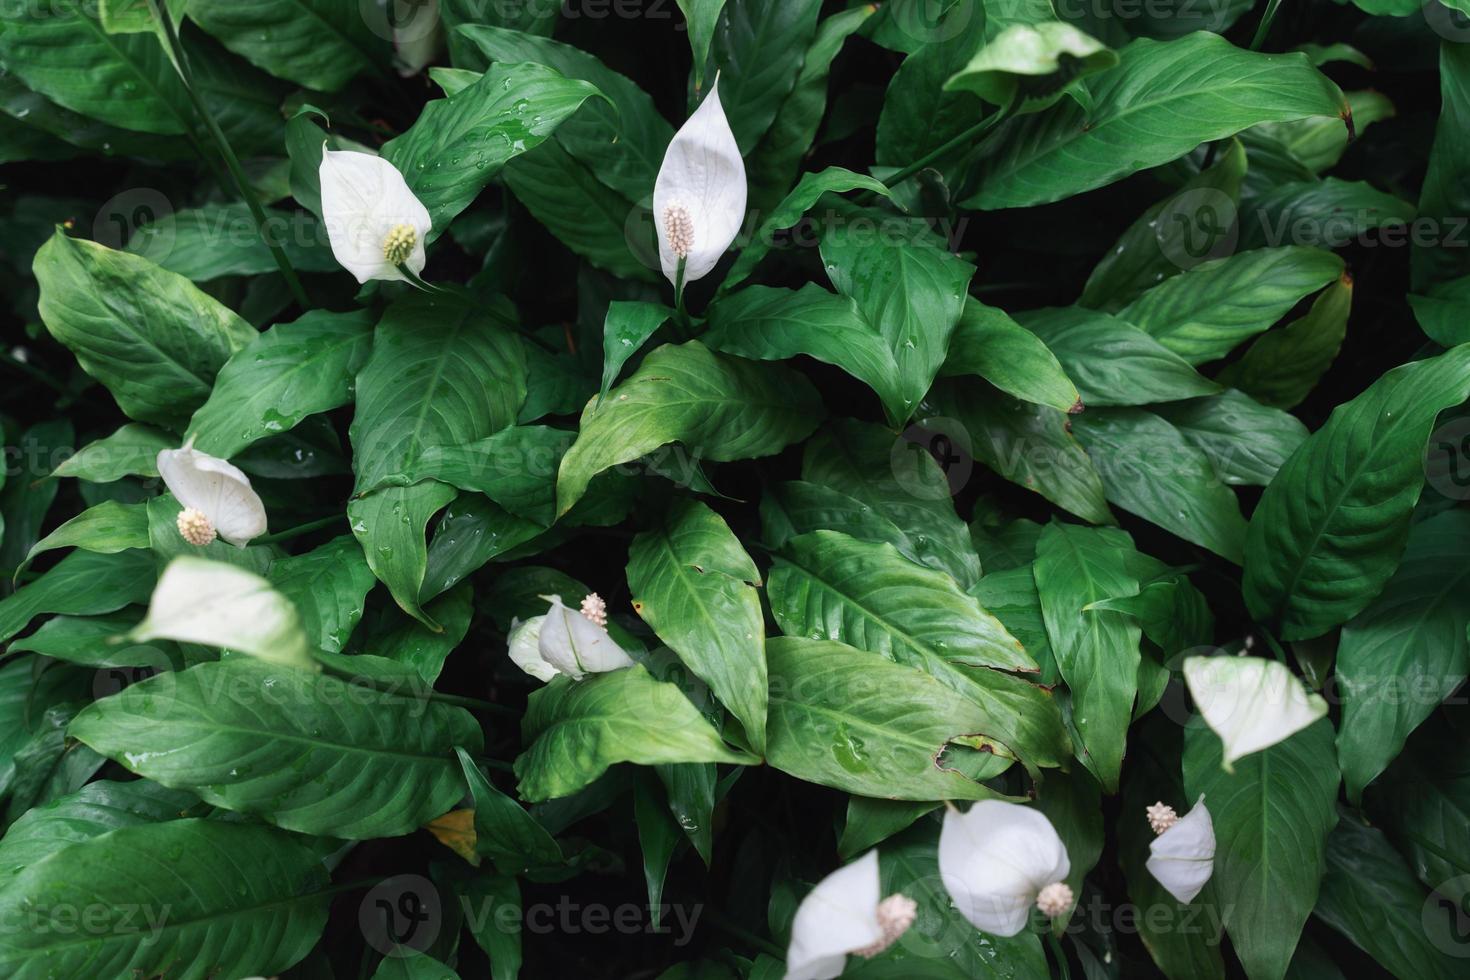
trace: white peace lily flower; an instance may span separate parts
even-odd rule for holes
[[[1309,693],[1285,665],[1273,660],[1243,656],[1187,657],[1183,667],[1185,681],[1202,717],[1223,741],[1223,769],[1233,772],[1233,763],[1238,759],[1276,744],[1307,727],[1328,713],[1328,705],[1319,695]]]
[[[606,632],[605,603],[595,592],[584,598],[581,612],[566,607],[559,596],[541,596],[552,605],[546,614],[513,624],[508,640],[510,659],[525,672],[542,681],[549,681],[558,674],[565,674],[579,681],[585,674],[605,672],[633,666],[634,662]]]
[[[226,648],[274,663],[314,670],[321,669],[314,659],[296,606],[265,578],[231,564],[190,556],[178,557],[165,568],[150,599],[147,615],[128,635],[137,642],[165,639]]]
[[[1164,806],[1172,820],[1157,821],[1155,807],[1149,807],[1149,819],[1159,836],[1150,843],[1150,856],[1146,863],[1147,871],[1178,901],[1186,905],[1194,900],[1211,877],[1216,846],[1216,840],[1211,817],[1201,794],[1193,809],[1181,819],[1174,815],[1172,808]],[[1157,829],[1159,821],[1169,824],[1161,831]]]
[[[168,489],[185,509],[178,516],[177,523],[180,533],[191,544],[201,547],[213,541],[216,534],[237,547],[244,548],[251,539],[264,533],[267,528],[267,516],[263,503],[252,488],[249,478],[236,467],[222,459],[194,450],[190,439],[181,449],[159,451],[156,461],[157,468]]]
[[[1033,904],[1050,917],[1061,915],[1073,905],[1073,893],[1065,881],[1071,865],[1064,845],[1048,818],[1035,808],[994,800],[977,801],[966,814],[951,808],[946,811],[939,842],[938,861],[942,881],[961,914],[978,929],[996,936],[1013,936],[1025,929]]]
[[[403,176],[389,161],[369,153],[347,150],[335,151],[324,148],[319,172],[323,217],[335,259],[363,284],[372,279],[410,281],[398,267],[405,266],[417,277],[426,263],[425,243],[433,225],[428,211],[409,188]]]
[[[891,947],[912,924],[918,908],[913,900],[901,894],[894,894],[880,900],[880,877],[877,851],[870,851],[864,856],[827,876],[801,902],[793,921],[785,980],[829,980],[842,974],[848,953],[870,958]]]
[[[746,174],[740,152],[719,99],[717,78],[705,100],[678,131],[667,148],[654,188],[653,209],[663,274],[677,287],[679,259],[685,259],[684,284],[707,276],[734,239],[744,219],[747,197]]]

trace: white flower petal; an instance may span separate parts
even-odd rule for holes
[[[980,930],[998,936],[1012,936],[1024,930],[1037,895],[1044,886],[1065,879],[1071,868],[1064,844],[1047,817],[1035,808],[994,800],[977,801],[964,815],[952,809],[946,811],[938,849],[939,870],[944,884],[962,915]]]
[[[1279,743],[1327,714],[1328,706],[1320,696],[1309,693],[1285,665],[1265,658],[1236,656],[1187,657],[1183,667],[1184,679],[1204,721],[1222,738],[1224,769],[1232,772],[1234,760]]]
[[[539,648],[541,628],[547,616],[534,616],[524,621],[515,620],[508,635],[509,658],[524,672],[543,682],[548,682],[560,672],[553,666],[542,659]]]
[[[1187,905],[1195,899],[1211,877],[1216,846],[1216,840],[1211,817],[1202,794],[1193,809],[1150,843],[1150,856],[1146,863],[1147,871],[1178,901]]]
[[[587,673],[605,672],[632,666],[634,662],[605,631],[580,613],[565,606],[559,596],[542,596],[552,604],[540,628],[538,646],[541,659],[555,669],[579,680]]]
[[[181,449],[160,451],[156,461],[159,472],[169,490],[182,507],[197,510],[205,515],[223,539],[242,548],[253,538],[263,534],[267,528],[267,515],[263,504],[244,473],[226,461],[198,451],[187,445]]]
[[[842,974],[847,953],[870,946],[884,938],[877,915],[881,889],[877,851],[869,851],[862,857],[828,875],[802,900],[793,921],[785,980],[829,980]]]
[[[384,256],[384,243],[395,228],[406,225],[415,230],[415,245],[404,263],[416,276],[421,273],[426,261],[424,246],[432,226],[428,211],[409,188],[401,173],[390,162],[372,154],[348,150],[336,151],[324,149],[319,174],[323,215],[335,259],[362,284],[372,279],[405,281],[406,277]]]
[[[692,224],[692,242],[686,259],[685,284],[701,278],[710,272],[733,241],[744,220],[747,196],[746,174],[740,152],[718,97],[718,77],[708,96],[674,136],[667,149],[654,188],[653,209],[658,238],[662,270],[671,283],[675,283],[679,259],[670,243],[666,216],[670,207],[684,208]]]
[[[165,639],[226,648],[271,662],[314,670],[321,669],[311,655],[308,641],[296,607],[266,579],[231,564],[190,556],[177,558],[165,568],[151,597],[147,615],[129,635],[138,642]]]

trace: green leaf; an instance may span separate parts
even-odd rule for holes
[[[898,362],[887,342],[865,318],[851,297],[831,293],[812,282],[795,291],[753,285],[721,300],[709,310],[710,330],[702,342],[716,350],[757,360],[782,361],[803,354],[839,367],[877,392],[889,418],[903,418],[908,410]]]
[[[71,239],[59,228],[35,256],[34,273],[41,289],[40,314],[52,336],[71,350],[84,370],[110,389],[124,413],[139,421],[177,426],[208,397],[216,373],[231,355],[257,337],[255,329],[185,279],[143,259],[90,242]]]
[[[582,412],[577,440],[561,461],[557,486],[558,514],[564,514],[582,497],[593,476],[620,463],[632,461],[670,442],[682,442],[694,458],[725,461],[770,455],[811,433],[820,420],[820,406],[811,384],[791,370],[714,354],[694,341],[678,346],[666,345],[651,351],[634,374],[612,391],[604,403],[591,402]]]
[[[1246,547],[1243,589],[1249,611],[1257,621],[1278,620],[1284,640],[1316,637],[1362,611],[1390,578],[1404,548],[1413,509],[1425,480],[1424,448],[1437,413],[1470,397],[1470,347],[1456,347],[1440,356],[1392,368],[1360,395],[1336,408],[1326,424],[1295,452],[1266,489],[1251,519]]]
[[[1470,604],[1462,599],[1470,571],[1462,559],[1470,544],[1470,513],[1449,511],[1418,523],[1410,532],[1402,561],[1377,598],[1343,627],[1337,653],[1336,676],[1341,688],[1343,711],[1338,742],[1338,757],[1349,799],[1359,800],[1363,787],[1377,777],[1399,753],[1410,733],[1433,712],[1438,703],[1454,691],[1470,671],[1470,648],[1465,631],[1470,622]]]
[[[1090,604],[1085,610],[1113,610],[1125,613],[1137,621],[1145,637],[1158,646],[1166,659],[1182,651],[1210,643],[1213,637],[1213,616],[1205,598],[1182,571],[1167,571],[1162,575],[1144,583],[1138,595],[1100,600]]]
[[[19,570],[24,570],[37,555],[57,548],[76,547],[86,551],[102,554],[113,554],[130,549],[149,547],[147,508],[141,504],[121,504],[114,501],[104,501],[65,522],[30,548]]]
[[[842,524],[824,522],[814,510],[814,523],[799,530],[838,529],[864,540],[891,541],[906,558],[949,574],[963,587],[970,587],[980,576],[980,564],[971,545],[967,529],[954,510],[948,478],[930,453],[880,427],[847,418],[830,422],[806,444],[801,479],[824,490],[816,501],[824,508],[839,507],[846,512],[856,500],[858,512]]]
[[[1249,976],[1283,978],[1305,922],[1317,900],[1328,833],[1337,822],[1335,803],[1338,784],[1330,721],[1324,719],[1280,743],[1236,761],[1233,775],[1222,770],[1221,742],[1205,725],[1193,723],[1186,727],[1183,770],[1187,799],[1204,795],[1214,825],[1216,844],[1215,872],[1199,900],[1218,908],[1234,949]]]
[[[1085,406],[1140,405],[1178,400],[1219,392],[1220,386],[1202,376],[1183,359],[1147,333],[1115,316],[1075,306],[1026,311],[1018,319],[1054,354],[1069,378],[1075,383]]]
[[[1433,899],[1414,877],[1401,855],[1391,846],[1383,833],[1350,816],[1339,821],[1328,839],[1325,874],[1314,914],[1373,958],[1393,976],[1423,978],[1453,978],[1463,975],[1463,938],[1457,934],[1450,915],[1441,914]]]
[[[464,494],[447,507],[437,524],[419,594],[420,601],[425,601],[446,591],[491,560],[498,559],[508,560],[522,546],[537,540],[546,530],[544,526],[513,514],[481,495]]]
[[[905,557],[919,564],[926,563],[919,552],[916,539],[897,526],[893,521],[856,498],[832,488],[802,481],[789,481],[769,488],[762,499],[761,505],[766,545],[778,549],[798,535],[817,530],[838,531],[864,541],[884,542],[892,545]]]
[[[267,574],[268,580],[297,608],[310,648],[331,653],[341,653],[362,616],[366,596],[377,581],[357,541],[349,535],[341,535],[305,554],[273,560]]]
[[[766,722],[767,678],[764,654],[765,628],[757,589],[761,575],[740,542],[721,517],[702,503],[682,498],[668,507],[655,527],[639,534],[630,545],[627,578],[634,610],[701,680],[743,725],[748,745],[758,754],[763,753]]]
[[[1368,183],[1327,178],[1322,180],[1295,181],[1277,185],[1251,200],[1247,220],[1243,223],[1241,247],[1252,248],[1284,242],[1336,249],[1377,239],[1404,242],[1417,213],[1412,204],[1378,190]],[[1382,236],[1371,235],[1374,229],[1383,229]],[[1340,133],[1341,127],[1333,120],[1333,130]]]
[[[178,443],[171,435],[147,426],[130,423],[122,426],[111,435],[92,442],[65,460],[52,471],[53,477],[73,477],[95,483],[109,483],[131,475],[156,478],[158,474],[156,459],[160,450],[177,448]]]
[[[1140,655],[1140,629],[1129,616],[1106,610],[1087,611],[1092,603],[1136,594],[1140,585],[1128,559],[1136,553],[1131,538],[1122,530],[1053,523],[1045,528],[1037,542],[1037,555],[1033,570],[1048,635],[1060,672],[1072,693],[1072,712],[1082,743],[1075,746],[1078,759],[1095,774],[1109,794],[1117,791],[1127,729],[1132,718]]]
[[[318,856],[296,838],[269,827],[217,820],[190,819],[123,827],[58,850],[17,875],[0,898],[0,913],[19,923],[40,914],[36,928],[8,929],[0,940],[0,967],[9,977],[32,978],[67,975],[202,975],[216,971],[223,975],[275,974],[298,962],[316,944],[326,924],[330,896],[328,875]],[[76,910],[86,910],[88,927],[78,932]]]
[[[219,372],[208,400],[196,412],[186,428],[199,451],[225,458],[232,457],[255,442],[294,428],[302,419],[352,402],[356,375],[366,361],[373,344],[373,319],[368,310],[342,314],[315,310],[293,322],[272,327],[232,356]]]
[[[633,805],[643,863],[643,868],[648,897],[648,906],[652,923],[657,929],[662,913],[662,900],[667,870],[681,836],[680,829],[659,796],[658,782],[651,773],[641,772],[635,775],[633,790]]]
[[[993,798],[996,794],[962,773],[945,754],[953,742],[985,730],[991,721],[984,708],[927,673],[838,642],[798,637],[772,637],[766,645],[772,685],[766,761],[775,768],[803,780],[874,798],[926,801]]]
[[[714,729],[675,684],[655,680],[641,664],[575,681],[561,676],[531,695],[522,724],[523,741],[530,746],[514,761],[519,793],[527,801],[538,802],[570,795],[592,783],[612,765],[624,761],[644,765],[687,762],[752,763],[753,757],[728,749]]]
[[[609,304],[603,328],[603,365],[599,397],[604,398],[629,358],[638,352],[646,341],[673,315],[673,311],[661,304],[637,301],[614,301]]]
[[[251,275],[275,272],[278,268],[266,240],[260,233],[248,205],[241,203],[213,204],[163,215],[131,232],[125,250],[198,283],[233,275]],[[297,272],[335,272],[339,267],[330,249],[326,228],[309,215],[267,209],[265,213],[268,239],[280,245]],[[315,143],[320,157],[321,140]]]
[[[1016,104],[1020,111],[1035,111],[1059,100],[1067,88],[1082,77],[1116,66],[1119,56],[1099,41],[1068,23],[1057,21],[1041,21],[1030,24],[1013,24],[994,34],[966,65],[947,80],[943,86],[945,91],[970,91],[999,109]]]
[[[555,519],[555,472],[560,461],[576,435],[566,430],[540,426],[517,425],[505,428],[479,441],[456,445],[437,445],[429,447],[411,468],[415,477],[434,479],[471,492],[482,493],[514,515],[548,528]]]
[[[670,812],[708,867],[712,859],[714,807],[718,773],[717,766],[711,763],[662,765],[654,767],[665,788]]]
[[[178,518],[184,507],[169,494],[147,499],[146,506],[148,522],[149,545],[160,571],[174,559],[182,556],[205,559],[238,567],[262,576],[279,553],[269,545],[252,545],[245,548],[238,548],[218,538],[203,547],[195,546],[185,541],[178,529]]]
[[[874,235],[861,229],[866,213],[853,213],[850,222],[824,233],[819,252],[837,292],[854,299],[860,311],[890,350],[897,365],[898,412],[888,408],[891,423],[903,422],[915,411],[944,362],[950,341],[965,305],[968,286],[976,267],[945,250],[929,233],[926,225],[875,212],[873,217],[887,233]]]
[[[140,619],[140,614],[135,610],[128,609],[116,613],[85,617],[55,616],[45,621],[36,631],[9,644],[9,652],[30,651],[60,660],[94,668],[139,667],[156,670],[175,667],[179,661],[159,645],[122,643]]]
[[[429,581],[429,550],[425,537],[427,525],[433,515],[451,503],[459,493],[454,488],[433,480],[406,487],[389,487],[350,501],[347,508],[351,528],[374,575],[386,585],[399,607],[432,630],[442,629],[421,607],[421,590]]]
[[[466,90],[450,98],[429,102],[409,130],[383,146],[382,156],[403,173],[410,189],[428,209],[433,222],[433,235],[442,234],[454,217],[466,208],[509,160],[539,145],[589,98],[600,94],[594,84],[565,76],[546,66],[532,64],[496,65]]]
[[[923,33],[923,44],[904,59],[887,86],[875,133],[875,159],[879,164],[902,167],[935,150],[970,127],[980,118],[983,107],[979,97],[967,91],[946,91],[946,82],[965,67],[977,51],[987,48],[985,23],[987,11],[983,5],[953,4],[929,32]]]
[[[1231,139],[1225,145],[1216,163],[1197,174],[1169,196],[1149,207],[1128,227],[1091,272],[1078,305],[1115,312],[1164,279],[1172,277],[1232,244],[1231,232],[1237,229],[1236,217],[1242,183],[1247,171],[1247,153],[1239,140]]]
[[[386,57],[387,43],[374,33],[368,17],[354,5],[336,0],[188,0],[187,16],[231,51],[271,74],[307,88],[327,92],[337,92],[361,72],[372,69]]]
[[[940,374],[947,377],[973,375],[981,377],[1011,396],[1066,412],[1081,410],[1081,395],[1056,355],[1032,330],[1022,326],[1004,312],[968,296]]]
[[[1152,288],[1120,311],[1119,316],[1153,335],[1158,341],[1193,365],[1223,357],[1243,340],[1266,330],[1301,299],[1342,276],[1343,261],[1330,252],[1298,245],[1245,252],[1206,262]]]
[[[474,807],[475,845],[477,855],[491,858],[505,870],[519,872],[544,865],[558,865],[564,862],[562,851],[555,839],[514,800],[494,787],[465,749],[456,747],[455,751],[468,783]]]
[[[1220,480],[1210,457],[1164,419],[1139,407],[1089,410],[1073,420],[1073,430],[1092,458],[1106,462],[1099,469],[1109,501],[1237,564],[1241,562],[1247,526],[1233,492]]]
[[[981,189],[964,205],[989,210],[1052,202],[1106,185],[1132,173],[1179,158],[1204,142],[1225,138],[1258,123],[1346,113],[1346,102],[1340,91],[1301,54],[1262,54],[1238,49],[1220,36],[1200,31],[1169,42],[1137,39],[1119,51],[1119,65],[1090,81],[1091,111],[1067,99],[1044,112],[1015,119],[996,131],[997,151],[984,158],[976,174]]]
[[[721,102],[742,155],[749,154],[773,125],[774,120],[796,84],[803,57],[813,37],[821,7],[820,0],[730,0],[719,19],[712,48],[712,58],[719,75]]]
[[[443,628],[440,632],[431,631],[412,618],[397,617],[398,626],[387,632],[373,637],[370,645],[384,657],[413,670],[430,686],[437,681],[448,657],[464,640],[474,614],[472,589],[467,581],[437,597],[426,609],[427,615]]]
[[[1411,257],[1411,285],[1415,292],[1422,292],[1435,283],[1458,278],[1470,271],[1470,260],[1463,253],[1466,249],[1453,247],[1448,230],[1458,225],[1461,234],[1455,238],[1463,245],[1464,216],[1470,213],[1470,197],[1466,191],[1467,160],[1470,156],[1470,87],[1470,53],[1463,45],[1452,41],[1440,44],[1439,71],[1441,110],[1417,207],[1418,214],[1436,221],[1446,232],[1428,246],[1415,241]]]
[[[472,903],[473,909],[494,909],[501,917],[486,917],[466,916],[466,924],[477,943],[490,959],[490,975],[493,980],[516,980],[522,963],[521,940],[522,907],[519,884],[516,878],[508,875],[493,876],[481,874],[466,883],[460,890],[461,899]],[[507,916],[502,909],[513,913]]]
[[[1152,411],[1166,419],[1209,458],[1212,469],[1219,479],[1230,485],[1267,485],[1286,461],[1308,437],[1306,426],[1287,412],[1265,406],[1239,391],[1228,389],[1220,395],[1154,407]]]
[[[0,643],[6,642],[26,627],[33,618],[44,613],[87,615],[112,612],[131,604],[145,602],[152,591],[155,577],[153,556],[146,551],[130,550],[110,555],[81,551],[73,552],[39,578],[0,601]]]
[[[1338,282],[1331,285],[1318,296],[1307,313],[1281,328],[1267,332],[1254,341],[1242,357],[1218,372],[1219,381],[1246,393],[1262,404],[1282,409],[1291,409],[1304,400],[1334,361],[1344,339],[1353,296],[1353,281],[1345,275]]]
[[[974,458],[1013,483],[1036,492],[1066,510],[1093,523],[1114,523],[1107,505],[1102,480],[1090,457],[1073,436],[1068,415],[1056,409],[1015,400],[987,384],[950,381],[937,385],[926,402],[936,416],[957,419],[968,439],[967,449]]]
[[[356,494],[360,496],[385,486],[403,486],[416,480],[412,470],[417,459],[430,448],[468,444],[514,424],[527,389],[522,343],[491,315],[464,298],[417,294],[390,306],[375,330],[371,355],[357,377],[355,413],[350,431],[357,474]]]
[[[1424,333],[1442,346],[1451,347],[1470,340],[1470,316],[1466,313],[1470,304],[1470,275],[1452,281],[1436,284],[1424,295],[1411,294],[1407,297],[1416,319]]]
[[[685,17],[693,59],[693,74],[695,91],[702,89],[703,70],[707,60],[716,25],[726,0],[678,0],[678,4]]]
[[[351,685],[329,676],[236,657],[150,678],[89,706],[72,722],[69,734],[141,775],[169,787],[190,789],[210,804],[262,818],[285,829],[351,840],[404,835],[453,808],[466,791],[453,747],[482,752],[480,725],[463,709]]]

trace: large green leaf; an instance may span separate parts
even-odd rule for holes
[[[152,591],[155,578],[153,555],[144,550],[127,550],[116,554],[101,554],[85,551],[73,552],[39,578],[0,601],[0,643],[4,643],[21,631],[36,616],[45,613],[88,615],[115,611],[131,604],[145,602]]]
[[[260,825],[216,820],[188,819],[124,827],[62,848],[18,874],[0,897],[0,912],[8,921],[33,925],[7,929],[0,936],[0,970],[11,977],[272,975],[299,961],[317,942],[326,924],[330,894],[328,875],[317,854],[294,836]]]
[[[550,834],[513,799],[495,788],[464,748],[457,747],[456,752],[468,783],[474,808],[475,850],[478,855],[492,858],[500,867],[517,872],[544,865],[558,865],[564,860],[561,848]]]
[[[342,651],[362,616],[366,597],[376,580],[357,541],[347,535],[342,535],[308,552],[295,556],[277,559],[270,565],[267,575],[272,584],[294,604],[299,613],[306,636],[312,648],[336,654]]]
[[[816,507],[798,532],[829,527],[866,540],[890,541],[906,558],[949,574],[966,589],[980,577],[980,566],[965,526],[955,512],[951,496],[954,491],[944,470],[923,446],[900,439],[879,426],[843,418],[824,427],[806,446],[802,470],[803,481],[819,490],[805,494],[809,504]],[[826,521],[826,515],[845,514],[840,523]]]
[[[1343,627],[1337,653],[1336,677],[1341,687],[1343,712],[1338,742],[1339,761],[1349,798],[1357,801],[1362,791],[1398,755],[1410,733],[1463,682],[1470,669],[1470,648],[1465,631],[1470,623],[1470,601],[1465,600],[1470,571],[1463,558],[1470,549],[1470,513],[1453,510],[1422,521],[1411,529],[1402,561],[1376,600]]]
[[[718,22],[711,55],[719,76],[720,99],[742,155],[750,153],[770,128],[797,81],[804,53],[813,37],[821,7],[820,0],[729,0]]]
[[[1362,611],[1386,583],[1398,563],[1408,534],[1411,513],[1423,487],[1425,442],[1439,412],[1470,397],[1470,344],[1435,357],[1391,369],[1359,396],[1335,408],[1327,423],[1296,451],[1267,488],[1252,517],[1246,545],[1243,591],[1250,611],[1257,621],[1278,620],[1284,639],[1305,639],[1321,634]]]
[[[1033,569],[1048,636],[1060,671],[1072,694],[1073,717],[1082,743],[1075,746],[1078,759],[1097,776],[1107,793],[1116,792],[1137,685],[1141,632],[1132,618],[1113,610],[1087,610],[1090,603],[1137,594],[1139,583],[1129,558],[1136,553],[1132,541],[1124,531],[1054,523],[1044,529],[1037,543],[1037,556]]]
[[[386,60],[387,43],[373,32],[367,9],[352,0],[188,0],[187,16],[229,49],[269,73],[311,89],[332,92],[344,87],[354,76]]]
[[[278,267],[265,238],[260,235],[248,204],[211,204],[166,214],[132,231],[125,249],[198,283],[233,275],[253,275],[277,271]],[[325,227],[310,216],[267,209],[265,215],[267,234],[280,246],[297,272],[335,272],[340,268],[330,249]]]
[[[256,338],[256,331],[238,316],[180,276],[157,267],[147,260],[90,242],[72,239],[59,228],[35,256],[34,273],[41,289],[40,314],[52,336],[73,351],[84,370],[108,387],[125,413],[136,420],[167,425],[181,423],[208,397],[215,375],[231,355]]]
[[[199,451],[228,459],[257,441],[293,428],[306,416],[335,409],[352,401],[356,375],[368,357],[373,342],[372,317],[366,310],[343,314],[315,310],[293,322],[272,327],[230,358],[220,370],[208,400],[196,412],[186,428]]]
[[[798,291],[753,285],[725,298],[713,306],[709,315],[710,331],[702,341],[715,350],[758,360],[784,360],[803,354],[837,366],[867,384],[878,395],[889,418],[902,418],[907,413],[905,388],[893,350],[860,311],[856,302],[849,296],[831,293],[814,283],[808,283]]]
[[[1416,292],[1422,292],[1435,283],[1458,278],[1470,271],[1464,247],[1465,216],[1470,213],[1470,198],[1466,191],[1467,160],[1470,156],[1470,51],[1457,38],[1464,27],[1445,23],[1450,32],[1440,45],[1439,72],[1441,111],[1417,208],[1420,215],[1443,223],[1441,234],[1429,243],[1416,242],[1412,254],[1412,286]],[[1458,223],[1459,235],[1449,233]],[[1455,240],[1462,247],[1453,247]]]
[[[421,592],[431,580],[426,528],[431,518],[455,499],[458,493],[453,487],[432,480],[406,487],[387,487],[351,501],[346,509],[350,525],[375,576],[386,585],[399,607],[433,630],[441,628],[421,607]],[[436,595],[443,589],[432,589],[428,595]],[[446,588],[455,583],[451,581],[442,585]]]
[[[1263,54],[1241,50],[1219,36],[1201,31],[1167,43],[1139,38],[1120,50],[1120,64],[1090,80],[1091,110],[1066,99],[1046,111],[1016,119],[996,131],[997,150],[981,160],[977,175],[980,189],[965,205],[990,210],[1051,202],[1105,185],[1137,171],[1171,161],[1207,141],[1220,139],[1262,122],[1346,113],[1346,102],[1340,91],[1301,54]]]
[[[1243,340],[1266,330],[1302,298],[1341,277],[1343,261],[1330,252],[1300,245],[1250,251],[1204,263],[1149,290],[1121,310],[1119,316],[1144,330],[1193,365],[1223,357]]]
[[[1366,792],[1370,812],[1401,849],[1420,881],[1454,903],[1463,903],[1470,894],[1470,879],[1464,875],[1463,843],[1470,834],[1470,741],[1464,738],[1464,711],[1453,709],[1434,713],[1409,739],[1407,748]]]
[[[1067,412],[1077,411],[1082,403],[1081,395],[1053,350],[1033,330],[1022,326],[1004,312],[968,297],[951,341],[949,351],[940,373],[944,376],[977,375],[1013,397]]]
[[[71,723],[69,734],[136,772],[166,786],[189,789],[216,806],[253,815],[290,830],[354,839],[403,835],[453,808],[465,791],[464,780],[453,751],[456,745],[481,752],[482,734],[474,718],[461,708],[380,692],[325,675],[235,657],[178,672],[160,674],[91,705]]]
[[[472,85],[454,96],[427,104],[411,129],[383,146],[383,156],[403,173],[409,187],[430,212],[435,236],[442,233],[511,158],[539,145],[589,98],[600,93],[592,83],[566,77],[551,68],[536,64],[496,65]]]
[[[681,442],[693,458],[725,461],[770,455],[811,433],[821,418],[820,404],[811,384],[790,370],[714,354],[696,341],[677,346],[666,345],[651,352],[634,373],[603,400],[590,402],[582,413],[577,440],[561,461],[557,486],[558,512],[563,515],[582,497],[593,476],[613,466],[634,460],[670,442]]]
[[[1219,392],[1219,385],[1201,376],[1187,362],[1141,329],[1109,314],[1074,306],[1028,311],[1017,316],[1021,324],[1036,335],[1058,359],[1087,406],[1140,405],[1184,399]]]
[[[1101,461],[1099,470],[1109,501],[1237,564],[1241,560],[1247,526],[1233,492],[1222,482],[1209,456],[1166,420],[1142,408],[1089,409],[1073,421],[1074,432],[1093,459]]]
[[[1239,391],[1228,389],[1219,395],[1153,407],[1153,411],[1167,420],[1207,456],[1216,475],[1227,484],[1265,486],[1308,436],[1308,430],[1296,417],[1281,410],[1265,406]]]
[[[992,721],[986,709],[926,672],[835,641],[793,637],[772,637],[766,644],[772,685],[766,761],[773,767],[804,780],[878,799],[927,801],[988,798],[997,795],[967,776],[951,753],[967,753],[966,737],[986,732]]]
[[[177,443],[171,435],[147,426],[129,423],[122,426],[111,435],[91,442],[58,465],[51,474],[56,477],[73,477],[95,483],[109,483],[130,475],[158,477],[156,461],[159,450],[177,448]]]
[[[890,412],[890,422],[904,422],[917,408],[945,360],[950,341],[964,308],[968,286],[976,268],[945,249],[930,233],[925,223],[880,212],[853,211],[843,225],[826,230],[819,250],[830,279],[839,292],[854,299],[861,313],[889,348],[897,365],[898,412]]]
[[[149,544],[147,508],[142,504],[122,504],[115,501],[103,501],[62,524],[30,548],[21,567],[21,571],[39,554],[58,548],[73,547],[101,554],[112,554],[134,548],[147,548]]]
[[[743,724],[750,747],[759,754],[764,748],[768,683],[764,656],[765,628],[758,591],[760,572],[724,520],[702,503],[683,498],[667,509],[656,526],[637,535],[630,548],[627,574],[634,610]]]
[[[523,740],[530,746],[514,762],[521,798],[535,802],[567,796],[589,785],[615,763],[632,762],[641,765],[689,762],[751,763],[756,759],[728,748],[713,728],[675,684],[655,680],[642,665],[638,665],[574,681],[562,675],[531,696],[522,724]]]
[[[1404,860],[1382,833],[1350,815],[1340,820],[1329,837],[1326,853],[1326,872],[1314,914],[1367,953],[1393,976],[1450,980],[1464,975],[1464,942],[1450,914],[1445,914],[1416,880]]]
[[[879,164],[902,167],[941,147],[973,125],[985,111],[980,98],[971,92],[947,90],[946,82],[968,65],[981,46],[988,47],[985,4],[952,4],[948,12],[936,23],[934,32],[919,48],[904,59],[887,86],[876,126],[874,155]]]
[[[488,314],[464,298],[419,294],[389,306],[375,332],[372,353],[356,380],[356,408],[351,429],[359,495],[390,485],[402,486],[416,481],[413,471],[416,460],[430,448],[473,443],[513,424],[526,393],[525,363],[521,341],[501,325],[496,314]]]
[[[1353,293],[1352,280],[1345,275],[1320,294],[1306,314],[1278,329],[1267,332],[1256,339],[1241,358],[1222,369],[1217,376],[1218,380],[1248,394],[1262,404],[1288,410],[1303,401],[1334,361],[1345,337]]]
[[[1053,408],[1014,399],[988,384],[951,380],[937,385],[925,404],[935,416],[952,418],[959,422],[970,443],[965,447],[976,459],[1011,482],[1034,491],[1073,514],[1094,523],[1109,524],[1115,522],[1106,501],[1102,480],[1091,458],[1072,435],[1069,415]]]
[[[1183,767],[1186,796],[1190,801],[1203,794],[1214,825],[1216,844],[1214,873],[1199,901],[1213,905],[1218,910],[1241,962],[1251,978],[1283,978],[1308,916],[1316,903],[1328,833],[1337,822],[1335,803],[1338,785],[1331,722],[1324,719],[1284,741],[1234,762],[1234,774],[1223,771],[1220,739],[1206,726],[1195,721],[1186,728]]]

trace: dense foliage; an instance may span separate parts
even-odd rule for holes
[[[0,975],[11,977],[826,977],[1246,977],[1465,976],[1470,892],[1470,508],[1470,5],[1464,0],[886,0],[17,0],[0,19],[0,280],[5,284],[0,509]]]

